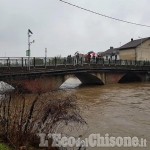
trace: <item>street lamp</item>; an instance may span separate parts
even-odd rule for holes
[[[28,56],[28,68],[30,71],[30,60],[31,52],[30,48],[31,44],[35,42],[34,39],[31,43],[30,38],[32,34],[33,34],[31,30],[29,28],[28,31],[28,49],[26,53],[26,56]]]

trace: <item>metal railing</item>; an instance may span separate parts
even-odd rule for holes
[[[63,66],[71,65],[75,66],[76,65],[83,65],[85,64],[92,65],[96,64],[95,65],[99,64],[100,65],[119,66],[150,66],[150,61],[142,61],[124,60],[106,60],[99,58],[92,59],[88,60],[82,57],[81,58],[71,57],[30,57],[30,59],[27,58],[29,57],[0,57],[0,68],[3,67],[17,67],[28,68],[29,64],[31,68],[32,67],[45,67],[50,66],[65,65]]]

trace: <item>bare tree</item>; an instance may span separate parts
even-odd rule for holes
[[[75,123],[79,125],[86,125],[86,123],[80,114],[80,110],[77,104],[77,97],[74,95],[65,96],[60,94],[52,93],[31,95],[24,94],[13,92],[13,93],[5,95],[1,97],[0,104],[0,129],[1,127],[0,134],[16,149],[17,149],[21,146],[25,146],[28,147],[28,146],[36,143],[37,139],[37,133],[41,132],[50,133],[56,132],[56,128],[57,130],[62,123],[65,127],[71,123]]]

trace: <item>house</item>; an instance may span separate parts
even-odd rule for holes
[[[110,47],[110,49],[106,50],[106,51],[101,53],[102,56],[104,60],[119,60],[119,49],[117,48]]]
[[[135,40],[131,39],[131,41],[124,45],[119,48],[119,55],[121,60],[134,60],[141,61],[150,60],[150,37],[146,37],[148,38],[143,38]]]

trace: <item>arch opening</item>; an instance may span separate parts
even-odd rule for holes
[[[104,85],[104,84],[101,79],[100,79],[95,75],[88,73],[77,73],[73,75],[68,75],[64,76],[62,83],[60,87],[60,89],[75,88],[80,86],[89,85]]]
[[[137,74],[133,73],[128,73],[122,77],[119,81],[118,83],[129,83],[142,82],[142,80]]]
[[[89,73],[78,73],[74,75],[80,80],[83,85],[104,85],[104,84],[101,79],[100,79],[96,76]]]
[[[81,83],[81,82],[76,76],[72,76],[68,78],[67,78],[60,87],[60,89],[72,89],[78,87]]]

